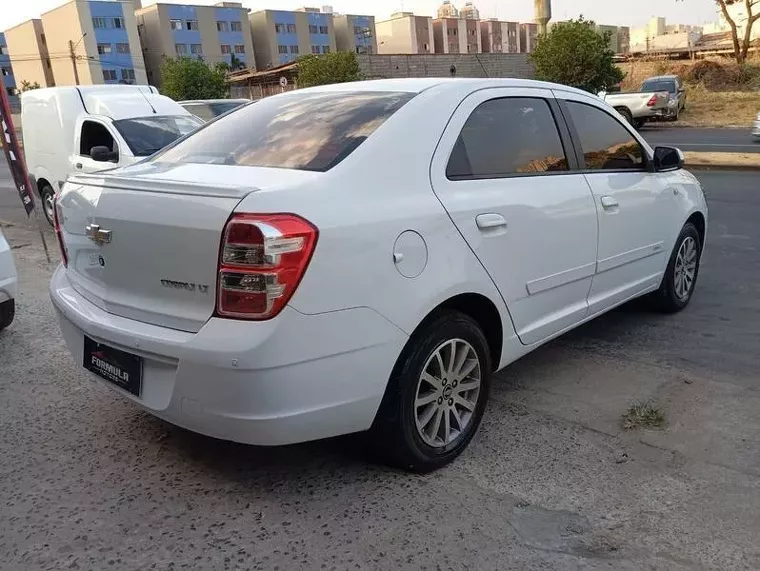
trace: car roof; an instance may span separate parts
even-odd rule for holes
[[[192,104],[198,104],[221,103],[246,103],[251,100],[245,99],[207,99],[205,100],[188,100],[178,101],[179,105]]]
[[[463,85],[470,87],[473,91],[485,88],[538,88],[560,90],[574,92],[586,95],[592,95],[587,92],[564,85],[534,80],[511,78],[397,78],[332,84],[299,90],[300,92],[309,91],[313,92],[370,91],[379,91],[420,93],[430,88],[443,89],[460,89]]]

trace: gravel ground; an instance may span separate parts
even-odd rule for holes
[[[704,173],[712,213],[708,250],[692,306],[677,316],[652,315],[634,303],[601,318],[531,354],[499,374],[481,431],[464,455],[454,465],[428,476],[413,476],[368,463],[360,436],[282,448],[255,448],[212,440],[171,426],[140,411],[88,377],[71,359],[61,340],[46,290],[53,264],[46,263],[37,232],[1,202],[10,190],[0,181],[0,220],[13,222],[3,230],[16,248],[21,284],[17,320],[0,338],[0,570],[62,569],[496,569],[671,570],[760,568],[760,400],[758,389],[760,322],[760,196],[754,174]],[[625,431],[620,416],[635,401],[652,401],[666,413],[665,427]]]

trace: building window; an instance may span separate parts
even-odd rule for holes
[[[285,24],[275,23],[275,32],[278,34],[286,33],[286,26]]]
[[[11,87],[6,87],[6,92],[8,96],[14,96],[15,94],[15,88]]]
[[[328,46],[323,46],[322,48],[322,52],[323,54],[327,54],[330,53],[330,47]]]
[[[296,25],[294,24],[287,24],[287,33],[291,33],[292,34],[297,33]]]
[[[188,53],[188,49],[186,44],[175,44],[175,51],[178,56],[186,56]]]
[[[354,29],[354,35],[358,36],[362,34],[362,28],[358,26],[355,26]]]
[[[125,27],[124,19],[120,17],[117,17],[112,19],[112,27],[116,29],[124,29]]]
[[[231,54],[232,52],[231,46],[227,44],[224,44],[220,46],[222,55],[223,54]]]
[[[185,22],[187,31],[188,30],[193,30],[197,31],[199,29],[197,20],[189,20]]]
[[[94,17],[92,18],[93,26],[95,29],[105,28],[107,27],[106,20],[105,18],[101,17]]]
[[[3,76],[8,76],[12,75],[12,71],[10,68],[4,67],[2,68],[0,68]]]
[[[319,33],[322,34],[328,34],[329,30],[328,26],[319,26]]]
[[[231,31],[236,32],[241,32],[242,30],[242,23],[238,21],[234,21],[230,23],[230,25]]]
[[[200,56],[204,54],[203,53],[202,44],[191,44],[190,47],[190,52],[191,54]]]
[[[116,70],[110,70],[104,69],[103,71],[103,75],[104,81],[116,81],[117,79],[117,75]]]
[[[290,48],[290,53],[293,54],[299,54],[299,47],[296,45],[291,45]]]
[[[121,70],[122,79],[126,81],[134,82],[135,80],[135,73],[134,69],[129,68],[125,68]]]
[[[130,47],[128,43],[117,43],[116,45],[116,49],[117,53],[122,54],[130,54],[131,52]]]
[[[97,51],[99,55],[109,54],[112,52],[112,48],[111,44],[97,44]]]
[[[234,50],[235,53],[238,54],[244,54],[245,52],[245,46],[243,45],[235,45]]]
[[[312,34],[317,34],[319,29],[318,26],[314,25],[309,25],[309,33]]]
[[[283,45],[278,45],[278,53],[281,54],[286,54],[288,53],[288,49],[287,46]]]
[[[320,52],[320,47],[318,46],[312,45],[311,48],[312,54],[319,54]]]
[[[182,30],[183,28],[183,24],[181,20],[170,20],[170,28],[173,30]]]
[[[219,32],[225,32],[229,31],[229,26],[228,22],[224,21],[217,21],[216,25]]]

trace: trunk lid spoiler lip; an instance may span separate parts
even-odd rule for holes
[[[153,179],[140,176],[122,176],[114,174],[98,173],[78,174],[67,177],[66,183],[84,186],[98,186],[102,188],[129,190],[136,190],[159,193],[241,199],[260,188],[245,185],[234,185],[222,183],[216,183],[212,185],[205,183],[183,180],[167,179]]]

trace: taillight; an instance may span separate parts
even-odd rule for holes
[[[64,267],[68,267],[68,252],[63,237],[63,235],[60,223],[60,216],[59,211],[60,207],[59,202],[59,193],[56,193],[54,199],[54,230],[56,234]]]
[[[263,215],[242,213],[233,215],[225,227],[220,254],[217,290],[217,312],[220,316],[262,320],[276,316],[288,302],[295,291],[307,268],[316,244],[318,233],[317,228],[304,219],[293,214],[269,214]]]
[[[652,107],[656,105],[657,101],[657,96],[655,95],[653,95],[649,100],[647,104],[648,107]]]

